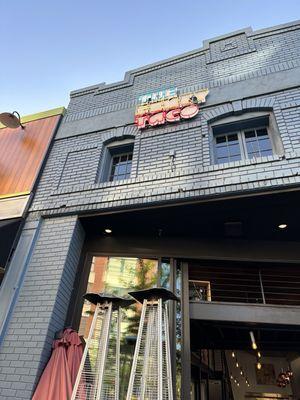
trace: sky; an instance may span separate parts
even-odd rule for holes
[[[204,40],[250,26],[255,30],[300,19],[300,0],[211,0],[207,1],[179,0],[154,0],[148,1],[134,0],[0,0],[0,112],[17,110],[22,116],[62,106],[68,106],[70,91],[102,82],[111,83],[123,79],[126,71],[201,47]]]

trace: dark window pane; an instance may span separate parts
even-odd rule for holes
[[[238,138],[237,134],[232,134],[227,136],[228,142],[235,141],[239,140],[238,139]]]
[[[262,129],[258,129],[256,130],[257,136],[268,136],[268,133],[266,128],[260,128]]]
[[[113,165],[117,164],[119,160],[119,158],[120,157],[116,156],[114,157],[113,158]]]
[[[245,137],[247,138],[251,138],[255,137],[254,138],[256,137],[255,132],[256,131],[252,130],[250,131],[246,131],[245,133]]]
[[[226,143],[226,136],[219,136],[217,137],[216,138],[216,142],[217,144],[222,143]]]
[[[127,160],[127,154],[121,156],[121,160],[119,161],[123,162],[126,162]]]

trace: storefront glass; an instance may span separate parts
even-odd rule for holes
[[[160,263],[154,259],[119,257],[93,257],[89,275],[88,284],[86,292],[102,292],[114,294],[120,296],[126,296],[128,292],[138,290],[159,286],[170,287],[170,264],[167,259]],[[127,309],[122,310],[121,334],[120,399],[125,399],[136,340],[140,316],[141,308],[141,304],[136,304]],[[91,304],[85,301],[83,307],[79,330],[80,335],[87,339],[95,307]]]

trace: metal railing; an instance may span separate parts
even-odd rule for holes
[[[300,267],[294,266],[273,266],[229,267],[207,266],[201,266],[190,271],[189,286],[190,301],[207,301],[230,302],[246,303],[275,304],[296,306],[300,306]]]

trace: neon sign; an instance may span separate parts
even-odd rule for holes
[[[159,90],[161,91],[146,94],[139,97],[138,100],[139,104],[147,104],[151,102],[154,102],[159,101],[173,97],[175,97],[177,94],[177,88],[168,88],[170,89]]]
[[[209,92],[207,88],[196,92],[193,92],[179,96],[177,93],[177,88],[170,88],[172,89],[162,90],[158,92],[150,93],[139,97],[139,104],[136,109],[134,122],[140,130],[152,125],[152,127],[164,124],[167,122],[170,123],[192,118],[198,114],[199,110],[199,104],[205,102],[206,97]]]

